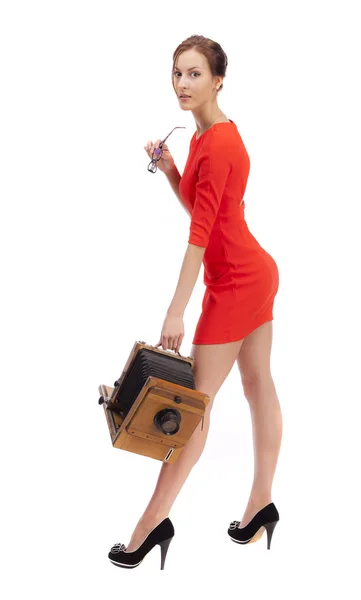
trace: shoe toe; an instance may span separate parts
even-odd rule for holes
[[[108,554],[108,558],[113,561],[116,562],[123,562],[123,560],[121,557],[125,556],[124,555],[124,551],[126,548],[124,544],[120,543],[115,543],[111,548]]]

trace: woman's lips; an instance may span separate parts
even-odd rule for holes
[[[185,101],[185,100],[189,100],[191,98],[187,96],[188,97],[180,97],[180,100]]]

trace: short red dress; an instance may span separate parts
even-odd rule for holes
[[[202,311],[194,333],[193,344],[218,344],[241,340],[262,324],[273,319],[273,306],[279,283],[279,274],[276,262],[261,246],[249,230],[245,218],[244,195],[250,168],[249,157],[235,123],[231,120],[213,125],[196,139],[197,130],[191,138],[188,158],[179,185],[180,194],[191,215],[188,243],[206,248],[203,259],[205,291],[202,304]]]

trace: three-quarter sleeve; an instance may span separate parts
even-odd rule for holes
[[[198,178],[196,185],[195,198],[191,218],[189,238],[188,243],[207,248],[210,235],[219,210],[223,194],[231,168],[231,164],[229,158],[229,147],[227,153],[227,139],[223,137],[211,136],[204,142],[197,166]]]

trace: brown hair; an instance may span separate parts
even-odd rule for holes
[[[220,44],[209,38],[207,38],[201,35],[193,35],[188,38],[179,44],[173,54],[172,80],[173,90],[174,88],[174,83],[173,79],[175,63],[181,53],[187,50],[194,49],[203,54],[206,58],[208,62],[212,76],[216,76],[225,77],[228,63],[228,59],[226,54],[220,45]],[[218,89],[219,92],[223,87],[223,82]]]

